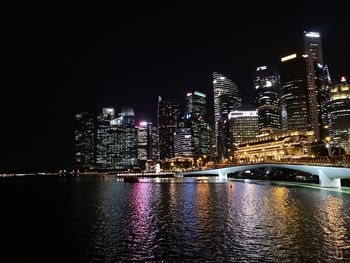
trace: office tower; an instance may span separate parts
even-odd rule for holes
[[[279,66],[281,87],[281,94],[280,98],[281,108],[282,130],[301,131],[308,131],[313,130],[311,125],[309,105],[308,79],[307,76],[307,62],[304,56],[295,53],[285,57],[281,58],[281,62]]]
[[[350,85],[347,81],[345,77],[342,77],[340,83],[334,84],[331,89],[330,94],[330,100],[327,104],[330,120],[330,126],[331,136],[334,144],[343,147],[348,154],[350,151]]]
[[[316,85],[316,94],[318,122],[318,139],[320,140],[324,139],[329,136],[329,119],[327,109],[327,103],[330,98],[331,80],[327,64],[324,66],[317,62],[317,66],[315,72],[316,77],[315,81]]]
[[[236,145],[244,143],[246,141],[251,140],[256,138],[256,137],[259,133],[259,118],[257,112],[258,111],[234,111],[229,114],[230,129],[230,133],[232,137],[232,142]]]
[[[317,139],[320,140],[321,137],[325,132],[323,128],[325,126],[324,119],[324,115],[326,104],[326,99],[324,95],[326,86],[323,82],[323,66],[324,68],[321,40],[321,34],[317,32],[313,32],[303,31],[304,41],[304,56],[306,60],[306,65],[308,88],[309,106],[310,122],[311,128],[314,132]]]
[[[84,111],[83,113],[76,114],[75,119],[75,154],[76,168],[82,170],[91,169],[95,168],[96,164],[96,152],[95,148],[96,142],[96,121],[94,117]]]
[[[323,65],[323,54],[322,49],[321,38],[320,33],[316,32],[311,32],[305,31],[303,32],[304,38],[304,46],[305,54],[311,56],[308,58],[312,58],[315,61]]]
[[[259,127],[260,133],[271,133],[277,131],[281,129],[280,111],[279,104],[279,83],[277,75],[273,73],[268,70],[267,66],[261,66],[257,67],[254,80],[254,84],[256,95],[256,104],[258,113],[259,123]]]
[[[192,91],[187,93],[186,100],[186,112],[183,118],[183,124],[178,126],[189,128],[191,129],[193,150],[193,157],[197,157],[210,154],[210,132],[211,132],[209,124],[206,121],[206,94],[196,91]]]
[[[181,113],[181,109],[179,103],[174,102],[170,101],[161,100],[159,103],[158,115],[159,131],[159,140],[160,158],[164,160],[165,159],[174,157],[174,134],[177,129],[179,117]]]
[[[114,108],[104,108],[102,114],[97,115],[97,120],[96,143],[96,167],[99,169],[110,169],[114,167],[115,159],[115,135],[111,128],[110,122],[114,117]]]
[[[138,160],[156,160],[158,159],[158,155],[157,140],[158,142],[157,130],[156,128],[151,122],[141,121],[137,127],[138,141]]]
[[[193,157],[193,146],[192,133],[191,128],[179,128],[174,134],[174,153],[175,157]]]
[[[229,112],[239,109],[241,106],[241,98],[239,97],[237,85],[229,79],[221,74],[214,72],[213,75],[213,82],[214,104],[214,146],[213,144],[214,149],[213,154],[220,157],[221,153],[218,150],[218,145],[224,144],[218,141],[219,137],[219,125],[223,125],[226,118],[226,122],[228,120],[228,116]],[[225,130],[224,128],[220,130]]]
[[[187,113],[191,113],[195,116],[198,117],[200,116],[205,117],[206,115],[206,94],[196,91],[190,91],[192,92],[188,92],[186,98],[186,111]]]
[[[121,119],[122,126],[124,131],[123,150],[122,165],[126,168],[132,168],[132,167],[137,165],[137,159],[138,155],[137,148],[137,133],[135,125],[135,115],[133,109],[129,107],[123,107],[121,113],[118,114]]]
[[[137,127],[138,149],[138,160],[141,161],[146,161],[148,158],[148,123],[144,121],[142,123],[141,121]]]

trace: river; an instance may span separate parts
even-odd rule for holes
[[[0,259],[5,259],[10,262],[50,262],[54,261],[101,262],[228,262],[350,262],[350,194],[346,192],[279,184],[258,181],[242,182],[230,180],[224,183],[209,178],[159,179],[144,179],[138,183],[127,183],[113,176],[100,177],[96,176],[84,176],[69,178],[52,176],[36,178],[30,177],[0,179],[1,216],[1,250]]]

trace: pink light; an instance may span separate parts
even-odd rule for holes
[[[187,93],[187,97],[192,96],[192,93]]]
[[[139,126],[147,126],[148,123],[145,121],[141,121],[139,124]]]
[[[347,81],[345,76],[342,76],[341,78],[341,82],[346,82]]]

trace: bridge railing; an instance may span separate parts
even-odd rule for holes
[[[215,169],[229,167],[237,165],[248,165],[264,163],[283,164],[294,164],[305,165],[326,166],[339,167],[350,168],[350,157],[348,156],[339,156],[341,157],[335,156],[337,157],[320,157],[316,158],[308,157],[304,157],[299,159],[291,158],[287,158],[280,160],[272,160],[268,159],[263,161],[247,161],[220,163],[205,167],[208,169]],[[202,169],[197,169],[200,170]]]

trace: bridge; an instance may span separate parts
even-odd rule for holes
[[[320,185],[322,187],[341,187],[341,179],[350,179],[350,168],[338,167],[323,166],[305,165],[285,164],[281,163],[276,164],[262,163],[258,163],[260,164],[241,165],[216,169],[205,170],[179,173],[177,176],[180,177],[187,175],[195,176],[198,175],[216,175],[222,180],[227,180],[227,174],[243,171],[261,169],[270,168],[285,169],[289,169],[297,171],[305,172],[319,177]]]

